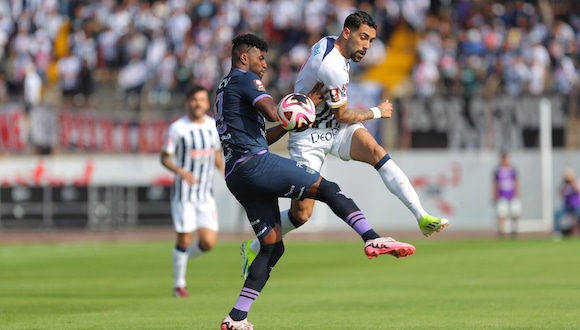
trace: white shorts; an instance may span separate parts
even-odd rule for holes
[[[294,160],[303,162],[317,171],[320,171],[324,162],[326,155],[329,153],[345,161],[351,160],[350,153],[351,146],[354,133],[357,129],[366,129],[362,123],[354,123],[350,124],[342,124],[337,128],[311,128],[301,132],[291,132],[289,136],[288,147],[290,158]]]
[[[217,232],[219,228],[217,211],[216,207],[215,200],[211,199],[202,203],[196,202],[180,202],[172,201],[171,204],[172,217],[175,231],[178,233],[191,233],[200,228],[206,228]]]
[[[506,217],[519,218],[521,213],[521,203],[519,198],[514,198],[510,200],[503,198],[499,198],[496,203],[496,208],[497,216],[504,218]]]

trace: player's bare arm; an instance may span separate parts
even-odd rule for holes
[[[269,146],[270,145],[274,143],[284,136],[287,132],[281,125],[277,125],[275,126],[267,129],[266,132],[266,138]]]
[[[172,155],[162,150],[161,155],[161,161],[162,165],[172,172],[178,175],[183,179],[190,185],[197,183],[198,179],[190,172],[186,170],[175,165],[172,159]]]
[[[369,109],[362,110],[360,109],[349,108],[347,102],[341,106],[337,108],[331,108],[338,122],[343,123],[352,123],[361,122],[367,120],[379,118],[391,118],[393,110],[392,104],[387,100],[386,100],[380,104],[376,107]]]

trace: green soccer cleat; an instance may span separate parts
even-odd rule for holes
[[[240,247],[240,254],[242,258],[241,275],[246,280],[249,274],[249,269],[252,263],[256,257],[257,255],[256,253],[252,251],[251,246],[251,244],[253,240],[249,239],[242,243]]]
[[[421,231],[424,236],[428,237],[434,233],[439,232],[446,228],[449,224],[447,219],[443,218],[438,218],[428,215],[423,215],[419,222],[419,227]]]

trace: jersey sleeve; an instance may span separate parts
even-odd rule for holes
[[[268,97],[272,98],[266,90],[264,85],[260,78],[255,74],[251,72],[247,72],[241,77],[240,82],[240,90],[244,98],[251,101],[252,105],[255,105],[261,98]]]
[[[329,89],[329,96],[326,102],[330,108],[338,108],[347,102],[347,96],[346,91],[348,84],[348,72],[334,66],[327,64],[331,62],[323,62],[318,73],[318,80],[324,83],[324,89]]]

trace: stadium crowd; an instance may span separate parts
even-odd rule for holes
[[[520,0],[504,1],[430,0],[234,0],[230,1],[214,0],[9,0],[0,2],[0,99],[22,99],[29,107],[41,102],[43,91],[56,88],[62,101],[89,100],[98,86],[112,84],[125,95],[124,108],[137,107],[140,102],[129,103],[146,90],[147,104],[163,106],[183,92],[187,83],[194,82],[211,90],[230,68],[230,43],[233,36],[249,31],[259,34],[271,45],[270,55],[272,66],[265,79],[280,96],[290,91],[297,72],[307,56],[310,45],[323,36],[337,34],[345,17],[356,7],[372,14],[379,24],[378,38],[362,63],[352,66],[355,77],[367,68],[388,58],[388,41],[395,31],[402,26],[412,29],[418,36],[417,48],[418,60],[411,74],[415,96],[428,96],[438,93],[463,94],[504,92],[513,95],[524,93],[537,94],[555,91],[566,94],[571,92],[578,79],[580,39],[580,5],[574,1]]]

